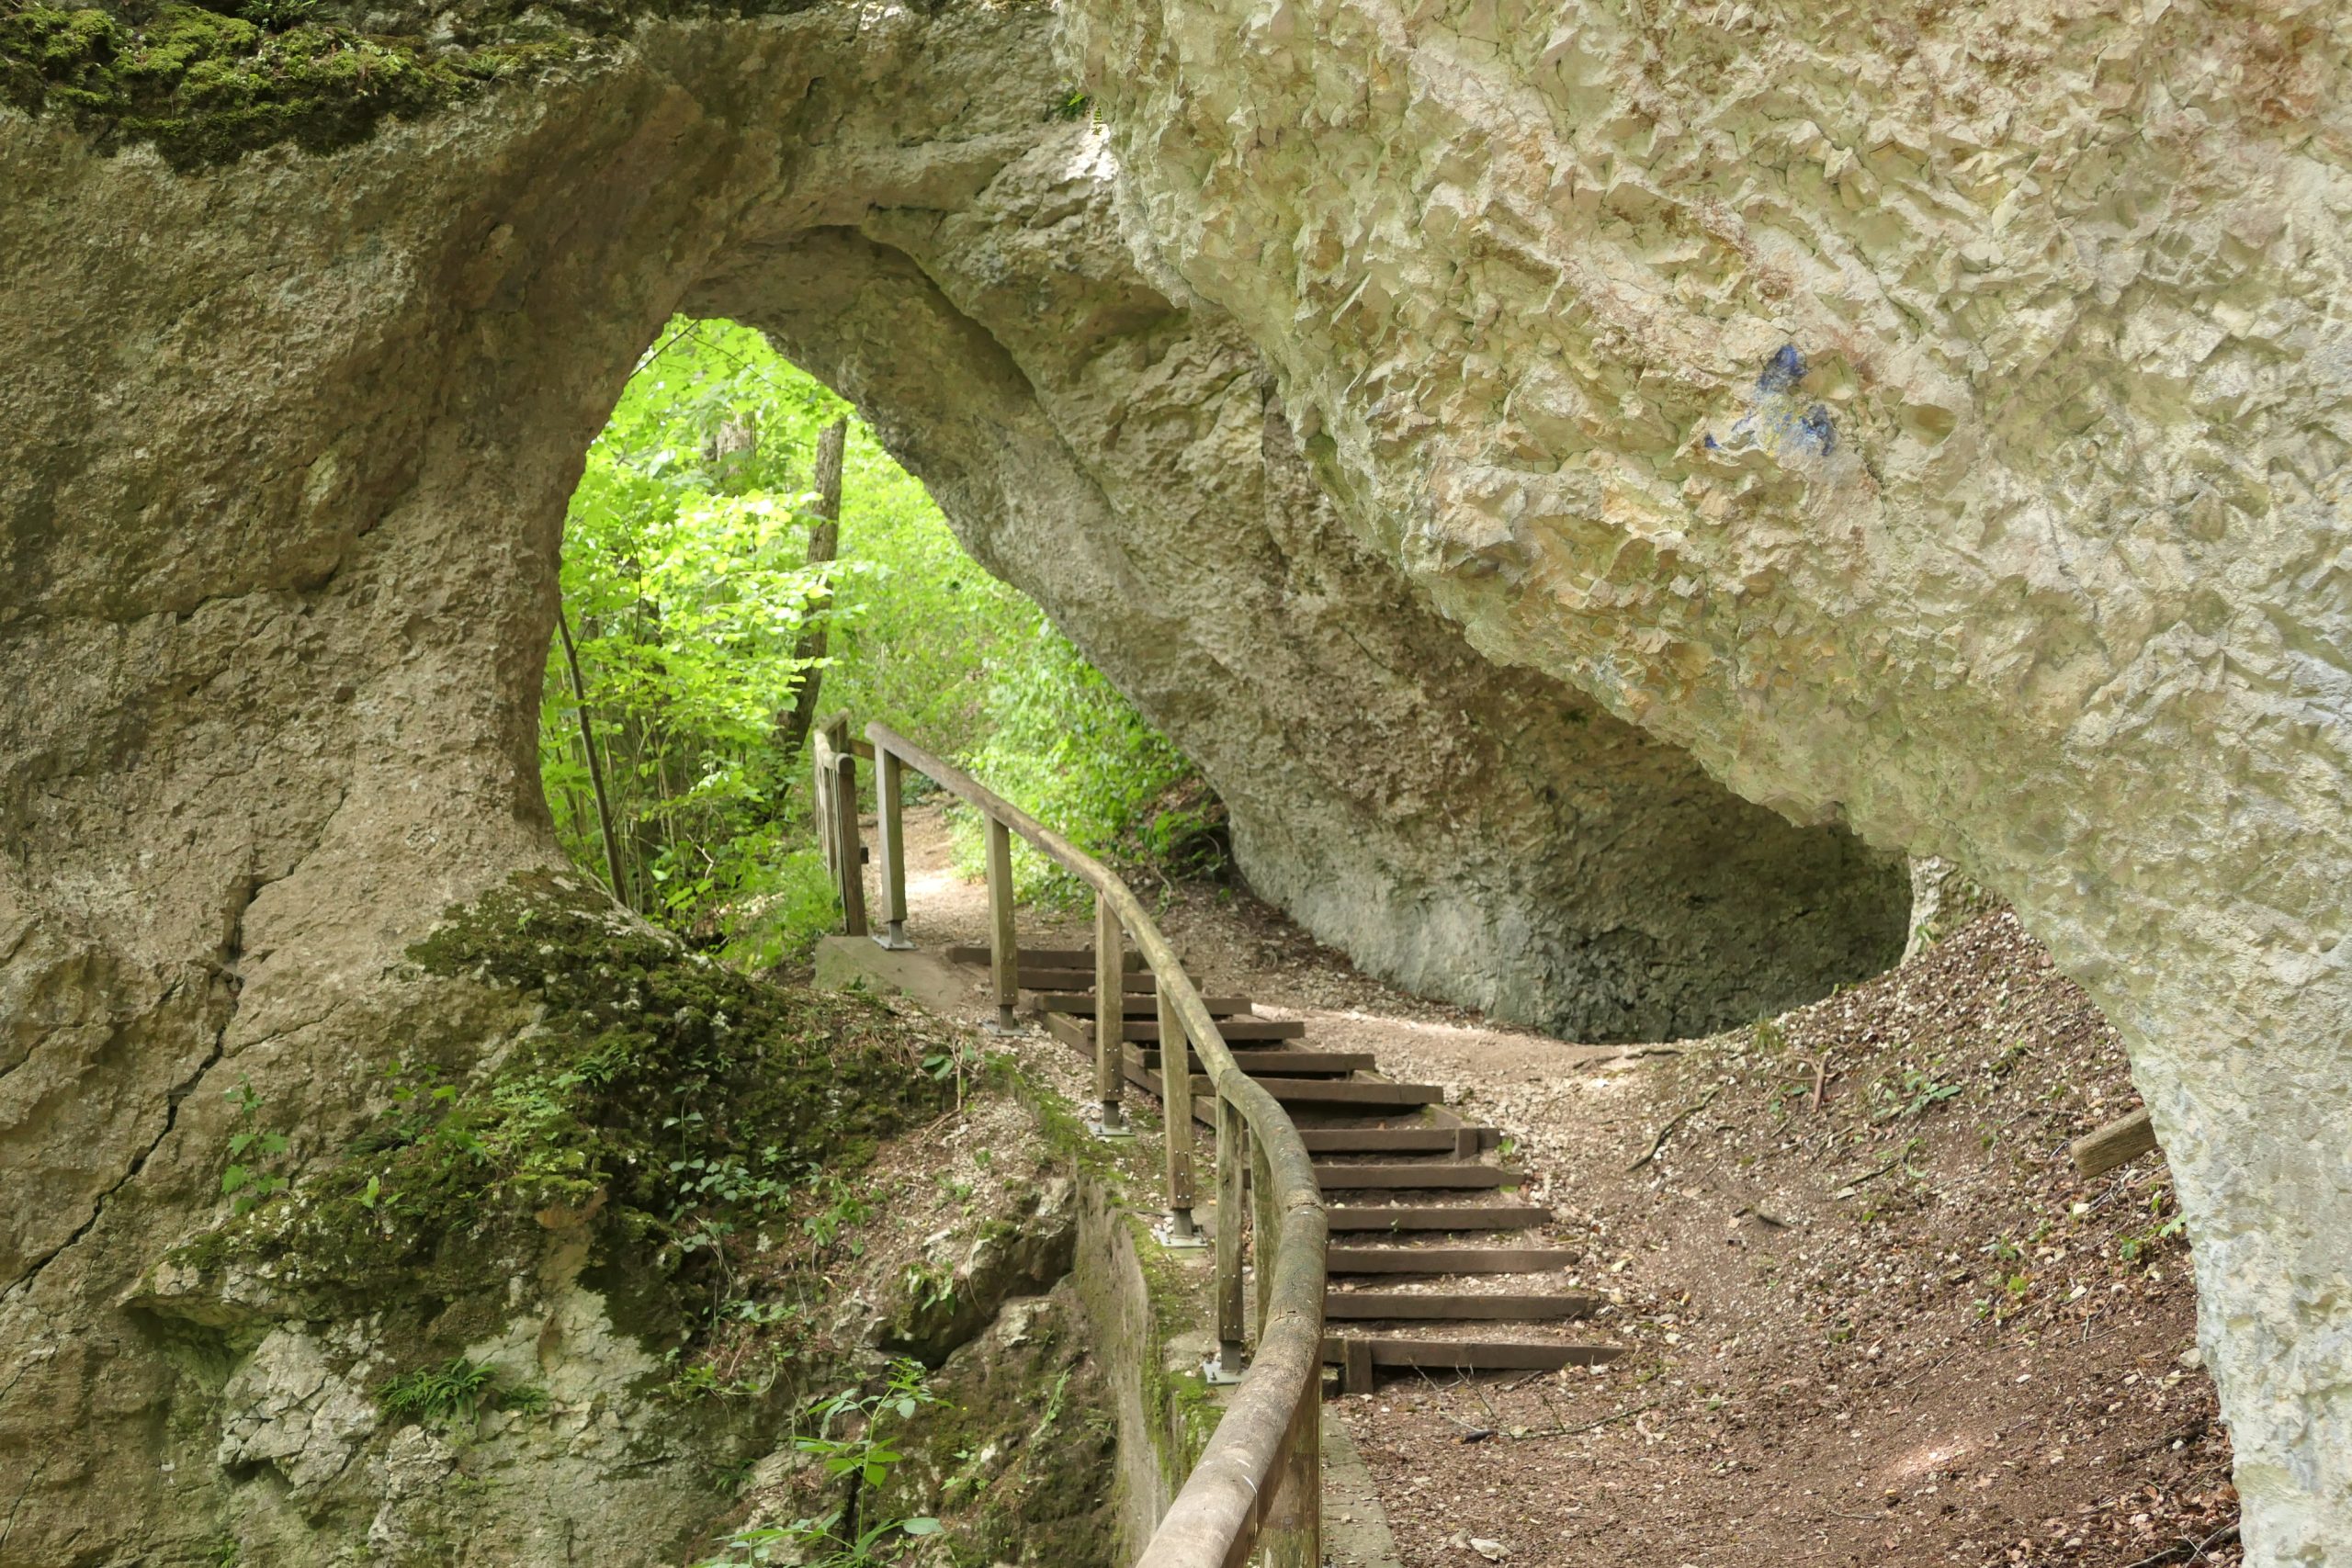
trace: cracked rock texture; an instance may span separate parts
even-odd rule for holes
[[[2316,1564],[2352,1551],[2352,1059],[2346,1051],[2345,598],[2344,19],[2329,8],[1697,9],[1072,0],[1067,10],[815,6],[756,21],[648,22],[594,58],[321,159],[280,148],[187,175],[137,150],[102,160],[61,122],[1,110],[0,640],[15,686],[0,731],[0,1564],[197,1562],[361,1430],[304,1362],[338,1325],[251,1323],[137,1292],[155,1258],[212,1218],[232,1085],[249,1081],[316,1158],[354,1122],[390,1054],[425,1035],[454,1058],[510,1023],[466,989],[388,972],[439,909],[552,857],[531,750],[563,499],[630,362],[676,309],[747,318],[862,403],[985,563],[1035,593],[1226,794],[1251,878],[1373,967],[1425,988],[1589,1035],[1688,1032],[1790,1005],[1893,958],[1905,934],[1905,852],[1948,857],[2013,903],[2126,1032],[2198,1235],[2207,1347],[2236,1440],[2253,1561]],[[447,1458],[418,1430],[369,1438],[379,1559],[638,1562],[643,1538],[508,1535],[469,1548],[424,1532]],[[324,1561],[293,1528],[248,1541],[253,1562]],[[1106,114],[1102,129],[1044,113],[1077,78]],[[628,1416],[580,1451],[617,1470]]]
[[[1268,355],[1288,414],[1348,519],[1496,660],[1545,670],[1691,753],[1743,794],[1804,818],[1837,814],[1873,842],[1951,858],[2016,908],[2126,1035],[2196,1235],[2206,1351],[2235,1442],[2250,1562],[2352,1562],[2352,972],[2343,890],[2352,880],[2345,787],[2352,650],[2345,511],[2352,350],[2344,308],[2352,194],[2344,6],[2096,6],[2034,0],[1988,6],[1530,6],[1516,0],[1072,0],[1069,58],[1108,119],[1142,243]]]
[[[0,312],[0,643],[17,692],[0,717],[0,1565],[198,1561],[233,1534],[253,1563],[324,1561],[365,1538],[383,1561],[638,1561],[692,1520],[629,1530],[611,1508],[537,1534],[497,1509],[427,1529],[452,1464],[430,1433],[371,1431],[337,1378],[381,1349],[278,1303],[191,1295],[152,1272],[163,1254],[214,1224],[239,1085],[295,1136],[289,1167],[331,1156],[402,1055],[464,1064],[515,1026],[495,998],[394,968],[442,910],[555,858],[535,774],[535,719],[564,501],[633,359],[680,308],[752,319],[865,403],[988,563],[1031,590],[1204,765],[1229,800],[1250,874],[1371,964],[1431,988],[1596,1035],[1694,1032],[1801,1000],[1887,962],[1902,944],[1907,894],[1899,860],[1749,804],[1549,674],[1492,668],[1320,494],[1247,339],[1125,243],[1102,131],[1045,114],[1063,80],[1048,10],[898,12],[830,6],[754,21],[650,23],[564,74],[491,95],[323,158],[279,147],[207,172],[175,173],[143,149],[99,157],[62,120],[2,110]],[[662,1427],[617,1396],[561,1474],[650,1515],[704,1506],[688,1458],[621,1472]],[[534,1336],[562,1314],[543,1301],[515,1317]],[[371,1488],[374,1522],[336,1535]]]

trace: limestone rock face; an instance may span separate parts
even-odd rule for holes
[[[0,1564],[199,1561],[233,1535],[254,1563],[327,1562],[368,1540],[382,1561],[639,1562],[707,1502],[688,1456],[618,1477],[652,1418],[618,1394],[519,1498],[582,1485],[631,1502],[537,1531],[493,1510],[452,1536],[435,1501],[454,1461],[433,1434],[376,1424],[350,1369],[371,1364],[364,1325],[308,1320],[284,1302],[189,1294],[157,1261],[216,1221],[238,1090],[294,1137],[288,1169],[332,1155],[405,1054],[461,1064],[517,1027],[498,999],[398,968],[440,912],[555,856],[536,779],[533,728],[565,498],[634,358],[681,307],[753,319],[867,405],[986,562],[1037,594],[1227,793],[1249,874],[1372,965],[1436,990],[1600,1036],[1693,1032],[1790,1004],[1886,962],[1903,941],[1900,862],[1748,804],[1549,673],[1496,669],[1322,495],[1248,338],[1125,242],[1103,131],[1046,114],[1063,83],[1049,10],[899,11],[824,5],[762,20],[654,23],[534,86],[493,93],[329,157],[279,148],[185,175],[139,148],[101,158],[62,120],[1,110],[0,645],[13,689],[0,714]]]
[[[2352,948],[2344,943],[2352,615],[2346,587],[2352,113],[2342,7],[1769,7],[1322,0],[1074,0],[1068,57],[1112,125],[1139,240],[1201,297],[1223,308],[1274,365],[1286,412],[1352,527],[1496,660],[1546,671],[1693,754],[1717,777],[1801,818],[1835,812],[1875,843],[1951,857],[2014,905],[2127,1036],[2197,1238],[2206,1347],[2237,1447],[2251,1562],[2319,1563],[2352,1555]]]
[[[2345,481],[2345,29],[2335,13],[2057,6],[1797,13],[1299,0],[1069,0],[1063,10],[820,6],[748,21],[652,22],[558,74],[314,159],[281,148],[187,175],[139,150],[100,159],[61,122],[0,110],[0,1564],[202,1560],[226,1521],[266,1517],[254,1562],[322,1560],[277,1486],[347,1486],[365,1417],[311,1365],[335,1328],[141,1292],[155,1258],[210,1220],[240,1083],[316,1157],[353,1124],[390,1055],[424,1036],[458,1056],[513,1024],[479,996],[390,969],[441,908],[553,857],[531,746],[564,498],[633,358],[679,308],[746,317],[863,403],[986,564],[1029,590],[1210,773],[1251,878],[1374,969],[1589,1035],[1683,1032],[1790,1004],[1894,956],[1908,903],[1901,853],[1946,855],[2015,905],[2127,1034],[2198,1235],[2207,1346],[2236,1439],[2254,1561],[2318,1564],[2352,1540],[2352,1054],[2346,1054]],[[437,1439],[401,1430],[368,1463],[379,1557],[428,1555]],[[608,1520],[583,1537],[458,1545],[484,1562],[639,1561],[650,1548]],[[633,1415],[607,1408],[580,1454],[625,1456]],[[1079,80],[1104,124],[1049,116]]]
[[[1145,279],[1122,236],[1101,135],[1086,126],[1050,124],[955,208],[901,206],[871,214],[855,230],[802,228],[772,238],[767,216],[687,296],[693,310],[759,323],[790,356],[859,401],[897,454],[926,481],[977,558],[1031,594],[1205,772],[1231,810],[1238,855],[1253,886],[1366,966],[1420,989],[1587,1038],[1671,1038],[1742,1023],[1894,961],[1910,903],[1900,868],[1836,828],[1802,828],[1721,790],[1679,750],[1654,742],[1555,679],[1492,665],[1340,520],[1311,478],[1260,359],[1214,308],[1174,303]]]

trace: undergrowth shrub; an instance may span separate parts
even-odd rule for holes
[[[1076,646],[1039,616],[1020,656],[1002,666],[988,695],[988,737],[965,759],[971,772],[990,788],[1029,811],[1091,854],[1150,860],[1169,859],[1179,847],[1190,849],[1211,826],[1204,789],[1189,807],[1172,804],[1187,784],[1197,785],[1197,772],[1080,653]],[[1057,899],[1073,897],[1080,886],[1075,879],[1016,840],[1014,879],[1023,897]],[[969,876],[984,874],[985,841],[977,813],[960,811],[956,829],[958,868]]]
[[[455,1345],[501,1321],[503,1285],[517,1258],[536,1256],[549,1228],[592,1225],[600,1256],[626,1262],[638,1330],[681,1346],[711,1330],[729,1311],[733,1251],[764,1227],[783,1231],[832,1203],[835,1187],[869,1159],[879,1139],[947,1105],[952,1090],[921,1069],[923,1041],[869,998],[766,984],[615,912],[598,889],[543,874],[528,874],[452,915],[410,954],[422,973],[482,982],[514,997],[518,1029],[485,1063],[452,1068],[418,1055],[393,1063],[387,1106],[333,1162],[186,1249],[175,1260],[199,1268],[234,1262],[264,1266],[277,1286],[324,1313],[403,1310],[384,1298],[388,1280]],[[447,1364],[411,1396],[447,1403],[465,1396]],[[469,1301],[480,1310],[443,1312],[441,1303]]]

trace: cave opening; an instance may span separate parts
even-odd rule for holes
[[[1213,821],[1218,809],[1193,769],[1025,595],[971,559],[925,487],[892,457],[854,407],[748,326],[717,316],[678,316],[642,353],[588,454],[565,513],[557,615],[540,692],[538,778],[558,840],[573,863],[645,917],[752,964],[803,957],[838,918],[811,823],[805,750],[820,713],[882,721],[939,752],[966,759],[1004,790],[1096,847],[1120,842],[1197,854],[1202,835],[1176,829]]]

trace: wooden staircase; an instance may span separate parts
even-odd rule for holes
[[[1552,1219],[1547,1211],[1510,1201],[1526,1173],[1483,1157],[1500,1143],[1497,1130],[1469,1122],[1444,1107],[1441,1089],[1383,1077],[1373,1053],[1317,1050],[1303,1021],[1259,1017],[1246,997],[1207,998],[1237,1063],[1292,1112],[1329,1204],[1324,1363],[1337,1369],[1342,1393],[1370,1392],[1382,1371],[1545,1371],[1611,1360],[1622,1348],[1577,1339],[1564,1326],[1591,1314],[1592,1297],[1565,1292],[1497,1292],[1485,1285],[1566,1269],[1576,1255],[1540,1242]],[[1093,1063],[1098,1008],[1091,949],[1020,949],[1018,980],[1047,1031]],[[1151,977],[1129,953],[1119,1006],[1125,1080],[1157,1097],[1163,1069]],[[1214,1097],[1193,1055],[1194,1119],[1213,1127]],[[951,960],[986,966],[986,947],[954,947]]]

